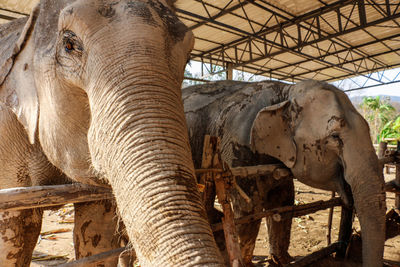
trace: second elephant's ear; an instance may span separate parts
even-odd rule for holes
[[[295,165],[297,152],[290,127],[289,115],[290,101],[284,101],[284,102],[264,108],[257,115],[252,125],[250,141],[253,151],[263,154],[267,154],[280,160],[288,167],[291,168]]]
[[[6,104],[16,115],[21,124],[23,125],[27,132],[31,143],[34,143],[39,110],[37,93],[33,76],[33,70],[32,66],[34,49],[33,48],[33,42],[31,36],[39,11],[38,5],[33,10],[29,18],[25,19],[19,19],[0,26],[1,37],[0,40],[0,101]]]

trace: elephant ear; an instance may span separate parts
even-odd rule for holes
[[[37,125],[38,113],[38,98],[32,71],[33,51],[32,42],[30,42],[30,46],[27,44],[32,32],[39,12],[39,8],[35,6],[29,18],[18,19],[0,27],[0,75],[1,101],[7,105],[16,115],[28,134],[30,142],[34,143],[35,134]],[[11,81],[7,81],[8,76],[12,76]]]
[[[250,140],[253,151],[272,156],[282,161],[287,167],[291,168],[295,165],[297,152],[295,143],[292,136],[292,132],[290,128],[290,122],[289,113],[290,101],[285,101],[278,104],[267,107],[258,112],[252,126]]]

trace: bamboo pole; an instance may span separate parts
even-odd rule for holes
[[[78,183],[73,184],[44,186],[23,187],[4,189],[0,190],[0,212],[15,210],[27,209],[63,205],[70,203],[86,202],[91,201],[96,201],[106,199],[112,199],[113,195],[111,190],[107,188],[90,186]]]
[[[318,201],[306,204],[290,206],[286,206],[272,209],[257,213],[246,216],[240,218],[235,220],[235,225],[242,224],[252,222],[261,219],[265,217],[273,216],[276,214],[280,214],[282,218],[285,215],[290,216],[288,215],[293,215],[293,217],[298,217],[306,215],[312,213],[331,207],[337,206],[341,206],[342,204],[340,197],[336,197],[327,201]],[[218,231],[222,229],[222,223],[212,224],[212,231]]]

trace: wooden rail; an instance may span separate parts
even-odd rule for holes
[[[252,222],[261,219],[265,217],[270,217],[279,214],[280,216],[276,216],[277,220],[280,220],[281,217],[286,215],[290,215],[294,217],[299,217],[325,209],[336,206],[341,206],[342,204],[340,197],[336,197],[326,201],[318,201],[306,204],[290,206],[286,206],[272,209],[257,213],[246,216],[235,220],[235,225],[242,224]],[[212,224],[212,229],[214,232],[217,231],[222,230],[222,223]]]
[[[293,263],[284,266],[291,267],[301,267],[308,266],[312,263],[324,258],[339,250],[340,248],[340,244],[341,243],[337,242],[310,254],[300,259]]]
[[[59,206],[70,203],[74,203],[94,201],[113,198],[113,194],[110,188],[101,187],[97,187],[75,183],[75,184],[40,186],[14,188],[4,189],[0,190],[0,212],[44,207]],[[228,175],[239,178],[251,175],[272,175],[276,179],[291,176],[291,171],[281,164],[276,164],[253,166],[238,167],[224,170],[221,165],[216,165],[212,164],[207,168],[197,169],[196,174],[213,174],[218,177],[220,183],[219,187],[220,194],[222,191],[221,200],[224,193],[222,189],[227,186],[226,183],[222,183],[224,176]],[[319,201],[301,205],[281,207],[257,213],[234,220],[234,223],[228,227],[234,229],[235,225],[251,222],[265,217],[272,216],[274,220],[280,221],[283,216],[291,216],[296,217],[301,216],[321,210],[342,205],[341,199],[337,197],[327,201]],[[400,187],[399,183],[400,175],[400,155],[393,153],[379,159],[381,165],[395,162],[397,170],[396,175],[396,179],[390,182],[386,183],[385,192],[392,192],[400,195]],[[114,250],[95,255],[69,263],[64,264],[59,266],[68,267],[78,267],[100,262],[111,257],[117,257],[125,248],[120,248]],[[334,243],[319,251],[313,253],[288,266],[307,266],[311,260],[319,259],[336,251],[339,247],[338,243]],[[223,223],[212,224],[213,231],[223,230]],[[241,258],[231,258],[231,263],[235,264]],[[228,236],[235,236],[235,232],[230,232]],[[399,206],[399,201],[395,203]],[[229,205],[225,205],[226,210]]]
[[[72,203],[95,201],[114,198],[111,189],[91,186],[76,183],[74,184],[58,185],[42,186],[24,187],[4,189],[0,190],[0,212],[15,210],[27,209],[45,207],[57,206]]]
[[[238,167],[230,168],[231,174],[236,177],[246,177],[252,175],[264,175],[273,174],[275,179],[279,179],[290,175],[290,171],[285,165],[281,164],[268,164],[266,165],[260,165],[250,166]],[[196,174],[213,173],[221,173],[226,172],[220,168],[202,168],[195,170]]]

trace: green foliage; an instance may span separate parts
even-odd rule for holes
[[[377,138],[378,143],[384,139],[391,138],[400,138],[400,117],[399,115],[396,119],[388,121],[383,127],[380,132]]]
[[[371,133],[372,140],[376,140],[378,143],[384,138],[395,137],[397,133],[393,128],[397,119],[395,118],[396,116],[395,108],[390,104],[390,98],[383,99],[379,96],[374,97],[364,97],[362,102],[360,105],[363,115],[370,125]],[[397,122],[400,123],[400,120]]]

